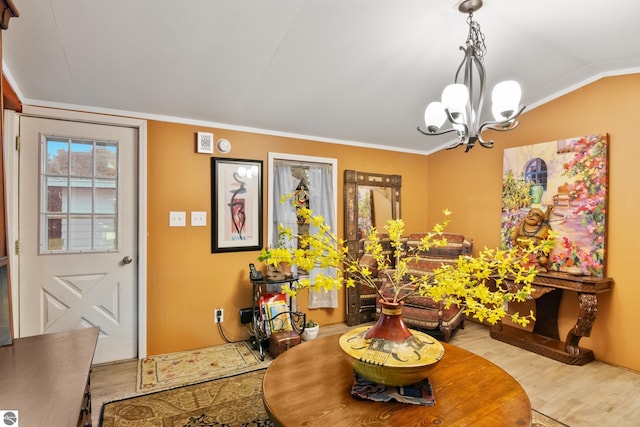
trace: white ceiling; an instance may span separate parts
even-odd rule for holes
[[[124,113],[133,116],[287,135],[428,154],[450,143],[450,137],[426,137],[417,132],[427,102],[440,98],[441,89],[452,81],[463,54],[459,49],[467,35],[466,15],[457,11],[457,0],[187,0],[12,0],[20,12],[3,35],[4,72],[24,104],[80,108],[87,111]],[[523,87],[523,103],[532,108],[602,76],[640,71],[640,2],[627,0],[588,1],[580,0],[485,0],[483,8],[474,14],[486,37],[487,53],[485,57],[488,90],[503,79],[517,79]]]

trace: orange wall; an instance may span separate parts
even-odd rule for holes
[[[147,351],[149,355],[203,347],[223,343],[213,319],[214,308],[221,307],[225,310],[224,328],[230,339],[247,339],[246,328],[239,323],[239,309],[251,306],[251,287],[248,277],[248,263],[256,261],[259,252],[211,253],[211,221],[210,156],[195,153],[195,134],[199,131],[213,132],[216,140],[224,137],[233,143],[231,153],[220,157],[263,160],[264,169],[264,237],[266,242],[268,159],[268,152],[274,152],[338,158],[338,234],[343,236],[343,174],[345,169],[403,175],[402,210],[409,231],[423,230],[426,225],[426,206],[427,157],[422,156],[257,134],[153,121],[148,122],[148,316],[147,320],[148,336]],[[340,292],[339,309],[306,310],[307,294],[301,293],[300,308],[322,325],[345,322],[344,292]],[[187,228],[172,228],[168,227],[168,217],[171,210],[187,212]],[[190,211],[208,211],[208,227],[189,227]]]
[[[430,222],[436,221],[443,206],[462,214],[462,218],[455,217],[451,228],[473,237],[477,248],[499,246],[500,240],[501,182],[503,149],[519,146],[597,133],[610,133],[607,259],[607,276],[612,277],[615,283],[612,291],[598,296],[598,315],[589,338],[583,338],[579,345],[593,350],[598,360],[640,371],[640,333],[637,327],[637,303],[640,299],[640,286],[632,268],[638,260],[640,232],[637,222],[640,217],[640,193],[637,187],[640,183],[640,145],[638,141],[638,120],[640,92],[640,74],[603,78],[524,114],[519,128],[510,132],[492,134],[497,143],[492,151],[476,147],[466,154],[460,149],[440,152],[428,157],[428,191],[429,197],[428,218]],[[560,310],[560,336],[564,337],[575,322],[578,313],[576,292],[564,292]]]
[[[629,266],[635,263],[640,232],[633,222],[640,217],[640,200],[635,185],[640,182],[637,161],[640,157],[640,146],[637,142],[635,122],[640,91],[640,74],[602,79],[524,114],[519,129],[495,136],[496,146],[492,151],[477,147],[465,154],[460,149],[435,153],[429,157],[242,132],[150,121],[148,127],[148,355],[219,344],[223,342],[213,321],[213,311],[217,306],[225,309],[224,327],[231,339],[247,338],[246,329],[239,324],[239,308],[251,306],[251,287],[247,279],[249,262],[255,262],[257,252],[210,254],[210,155],[195,154],[195,132],[213,131],[216,138],[228,138],[233,144],[233,151],[224,157],[264,160],[266,197],[268,151],[338,158],[338,233],[343,234],[343,170],[348,169],[402,175],[402,214],[409,232],[426,230],[441,218],[441,210],[446,207],[453,212],[450,230],[473,237],[477,248],[499,246],[501,195],[502,149],[594,133],[610,133],[610,179],[607,255],[608,275],[615,279],[614,291],[599,296],[599,312],[590,337],[581,339],[581,346],[593,349],[598,360],[640,371],[640,334],[635,327],[635,301],[640,300],[640,289]],[[209,226],[205,227],[168,228],[169,210],[208,211]],[[560,335],[564,337],[578,315],[576,293],[565,292],[560,313]],[[301,296],[301,308],[322,325],[344,322],[344,295],[337,310],[307,310],[305,294]],[[265,202],[265,236],[266,240],[266,206]]]

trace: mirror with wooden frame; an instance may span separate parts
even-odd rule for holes
[[[345,239],[350,255],[357,257],[358,253],[360,240],[365,237],[372,227],[376,227],[381,233],[385,233],[383,227],[387,220],[400,218],[400,206],[401,176],[361,172],[353,170],[344,170],[344,213]],[[351,326],[374,320],[376,293],[369,288],[357,286],[346,289],[347,309],[347,324]]]

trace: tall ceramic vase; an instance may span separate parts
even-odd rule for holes
[[[391,386],[403,386],[413,384],[427,378],[431,368],[444,356],[444,349],[441,343],[425,333],[407,328],[402,317],[402,304],[381,300],[379,304],[381,308],[380,316],[374,325],[356,328],[341,336],[340,341],[341,348],[351,362],[356,373],[375,383]]]

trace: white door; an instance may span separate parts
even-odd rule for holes
[[[100,331],[94,364],[137,357],[137,181],[137,130],[132,128],[21,116],[20,120],[19,189],[19,335],[24,336],[98,326]]]

